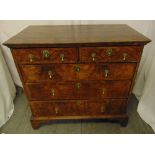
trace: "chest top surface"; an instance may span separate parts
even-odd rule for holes
[[[61,46],[73,46],[71,45],[78,46],[86,46],[90,44],[94,45],[109,45],[113,44],[116,45],[118,44],[131,45],[129,44],[142,45],[152,41],[140,33],[133,29],[127,25],[121,24],[107,24],[105,25],[57,25],[51,26],[47,25],[37,26],[30,26],[26,28],[22,31],[5,42],[4,45],[14,48],[31,47],[43,47],[50,46],[48,47]]]

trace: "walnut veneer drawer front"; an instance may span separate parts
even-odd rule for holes
[[[47,101],[35,101],[31,102],[31,108],[33,112],[33,116],[35,117],[39,116],[37,117],[57,116],[76,116],[83,115],[81,116],[88,115],[96,115],[115,114],[119,114],[123,112],[123,105],[126,104],[127,100],[123,99],[105,99],[101,101],[85,100],[73,100]]]
[[[131,83],[131,81],[109,81],[103,82],[105,81],[101,82],[76,82],[56,83],[49,83],[45,82],[39,83],[28,83],[25,85],[27,90],[28,94],[30,100],[41,100],[62,99],[80,99],[99,98],[127,98],[129,91]],[[38,91],[43,93],[40,93],[38,96]]]
[[[102,64],[98,65],[92,64],[69,64],[49,65],[23,65],[21,66],[21,70],[23,74],[24,81],[27,82],[33,82],[52,81],[61,81],[59,80],[68,81],[87,80],[123,80],[132,79],[136,66],[136,64],[134,63],[119,64],[117,63],[111,63],[109,64]]]
[[[131,93],[138,68],[144,45],[151,41],[149,39],[126,25],[85,25],[57,26],[31,26],[25,29],[21,32],[4,43],[7,46],[11,48],[11,51],[19,73],[21,78],[25,93],[28,98],[32,114],[31,122],[34,129],[39,128],[41,124],[54,120],[73,119],[111,119],[117,122],[117,121],[123,126],[127,125],[128,120],[127,111],[129,97]]]
[[[80,53],[80,61],[83,62],[135,62],[140,60],[141,53],[142,47],[132,46],[121,46],[119,47],[84,47],[79,49]]]
[[[76,48],[30,48],[28,49],[17,49],[13,50],[14,54],[15,57],[17,62],[23,64],[30,64],[47,63],[73,63],[77,61],[77,57]]]
[[[33,115],[36,116],[44,117],[47,116],[65,116],[80,115],[84,115],[85,113],[85,106],[84,102],[77,100],[78,101],[72,100],[63,100],[57,101],[58,100],[54,101],[35,101],[31,102],[31,108],[33,112]]]

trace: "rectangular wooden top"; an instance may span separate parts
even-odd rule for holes
[[[65,47],[70,46],[86,46],[111,45],[117,45],[121,44],[126,45],[142,45],[152,41],[140,33],[136,31],[127,25],[121,24],[107,24],[105,25],[56,25],[52,26],[50,25],[34,26],[30,26],[25,29],[4,43],[6,46],[14,48],[31,47],[52,47],[61,46]]]

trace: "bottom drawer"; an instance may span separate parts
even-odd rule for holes
[[[43,117],[62,116],[87,116],[110,114],[120,114],[124,112],[124,106],[127,100],[123,99],[105,99],[101,101],[85,100],[75,100],[51,101],[35,101],[30,103],[32,114],[35,117]]]

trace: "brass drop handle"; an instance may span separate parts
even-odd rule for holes
[[[95,61],[96,57],[96,53],[93,52],[91,55],[92,59],[92,61]]]
[[[48,74],[50,79],[52,79],[53,72],[50,70],[49,69]]]
[[[105,78],[107,78],[109,73],[109,70],[107,69],[104,70],[105,74]]]
[[[106,90],[104,87],[102,90],[102,94],[104,95]]]
[[[113,51],[110,47],[109,50],[108,48],[106,52],[107,56],[112,56],[113,52]]]
[[[58,114],[59,112],[59,108],[57,107],[55,107],[55,113]]]
[[[77,72],[80,72],[81,69],[80,66],[75,66],[74,70]]]
[[[76,83],[76,88],[79,89],[80,89],[81,85],[80,83]]]
[[[60,58],[63,63],[64,59],[64,54],[62,53],[61,52],[60,57]]]
[[[48,50],[44,50],[43,52],[43,56],[44,58],[48,58],[50,56],[50,52]]]
[[[101,106],[101,110],[100,108],[102,114],[103,113],[104,113],[106,109],[105,110],[105,106]]]
[[[128,54],[127,53],[123,53],[123,60],[124,62],[127,58]]]
[[[52,96],[55,96],[55,90],[53,89],[51,89]]]
[[[30,62],[33,62],[34,59],[34,55],[30,54],[28,56]]]

